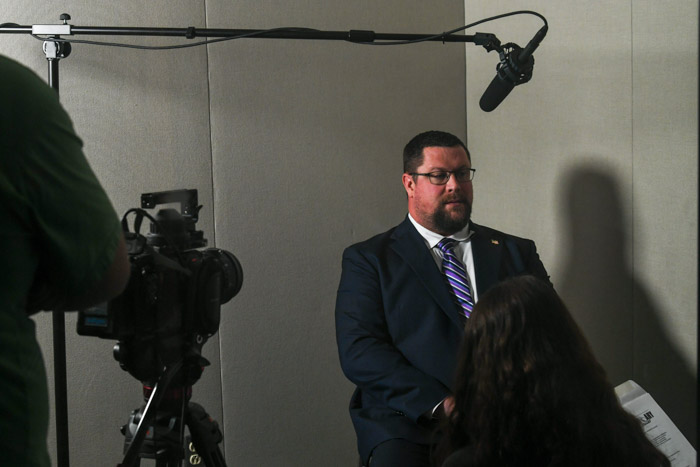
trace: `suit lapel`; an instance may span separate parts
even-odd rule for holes
[[[503,244],[501,245],[502,239],[490,238],[479,225],[471,223],[474,233],[471,240],[476,279],[476,286],[479,296],[499,281],[499,276]]]
[[[391,248],[404,260],[446,315],[458,326],[462,326],[454,303],[445,283],[443,275],[439,270],[430,252],[426,246],[424,240],[416,230],[407,217],[395,230],[392,236]]]

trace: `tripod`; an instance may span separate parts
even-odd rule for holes
[[[152,390],[144,385],[144,393],[150,392],[146,405],[132,412],[128,423],[121,428],[125,438],[125,456],[123,461],[118,467],[139,467],[141,458],[156,459],[156,467],[179,467],[185,455],[185,447],[184,426],[188,427],[192,439],[187,444],[187,465],[203,465],[207,467],[226,467],[224,458],[218,446],[223,438],[217,422],[209,416],[201,405],[189,401],[191,394],[191,386],[168,391],[168,387],[173,378],[182,369],[182,361],[170,367],[166,368],[158,382]]]

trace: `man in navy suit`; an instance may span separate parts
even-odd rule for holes
[[[443,254],[437,246],[441,239],[448,237],[458,242],[455,251],[467,271],[473,301],[499,281],[514,275],[530,274],[549,280],[533,242],[475,224],[470,220],[473,195],[471,158],[465,144],[454,135],[438,131],[429,131],[416,136],[405,147],[402,181],[408,197],[408,216],[402,223],[388,231],[346,249],[343,255],[342,270],[335,310],[337,340],[341,365],[346,376],[357,386],[350,403],[350,412],[357,436],[359,453],[363,463],[371,467],[406,466],[430,466],[430,448],[436,441],[433,433],[436,422],[445,412],[444,401],[449,397],[458,349],[466,319],[450,291],[450,285],[441,271]]]

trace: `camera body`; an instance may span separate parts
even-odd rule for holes
[[[122,222],[131,268],[129,283],[123,293],[105,304],[79,311],[78,334],[118,340],[113,354],[123,369],[145,384],[156,382],[164,368],[181,360],[185,362],[181,385],[191,385],[201,376],[202,368],[210,363],[201,356],[201,349],[206,340],[219,330],[220,308],[240,291],[243,277],[241,266],[233,254],[222,249],[204,248],[207,243],[202,232],[195,230],[199,209],[196,190],[176,190],[141,195],[141,209],[131,209],[124,215]],[[173,209],[161,209],[154,218],[142,209],[172,203],[180,203],[180,211]],[[146,236],[139,233],[144,216],[151,220],[150,231]],[[133,232],[129,231],[126,217],[132,212],[136,213]]]

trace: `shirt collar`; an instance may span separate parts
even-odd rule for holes
[[[430,248],[433,248],[445,237],[426,228],[417,222],[409,213],[407,216],[418,232],[425,240]],[[460,242],[464,242],[468,241],[473,233],[471,229],[471,221],[469,224],[459,231],[452,235],[448,236],[448,238],[452,238]]]

